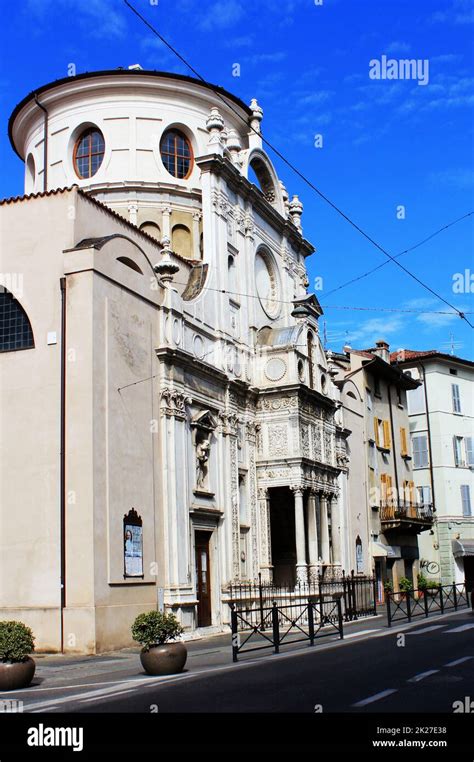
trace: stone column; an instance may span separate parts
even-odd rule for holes
[[[172,211],[171,207],[165,205],[162,210],[162,237],[166,237],[171,241],[171,223],[170,218]]]
[[[200,246],[200,237],[199,226],[201,215],[199,212],[193,212],[193,253],[194,259],[198,260],[201,259]]]
[[[340,526],[339,503],[336,495],[332,494],[330,497],[331,513],[331,529],[332,551],[332,563],[335,565],[341,565],[341,545]]]
[[[292,488],[294,495],[295,526],[296,542],[296,572],[297,582],[302,583],[308,582],[306,558],[305,537],[304,509],[303,504],[303,493],[304,491],[302,487]]]
[[[307,512],[308,518],[308,535],[309,557],[309,581],[313,582],[317,580],[318,572],[318,564],[319,556],[317,530],[316,505],[316,494],[315,490],[310,490],[308,498]]]
[[[330,564],[330,546],[329,537],[328,514],[328,507],[327,494],[323,492],[320,495],[320,511],[321,533],[321,553],[322,561],[326,564]]]
[[[130,203],[128,206],[129,220],[132,224],[137,225],[137,221],[138,205],[135,203]]]
[[[260,564],[260,569],[262,582],[271,582],[273,578],[273,568],[271,556],[271,539],[270,516],[270,503],[269,490],[266,488],[259,488],[258,492],[260,527],[260,546],[259,550]]]

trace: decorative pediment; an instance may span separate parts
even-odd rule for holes
[[[217,427],[217,421],[208,409],[197,413],[193,416],[190,424],[192,428],[197,428],[202,429],[208,431],[214,431]]]
[[[296,307],[304,307],[309,313],[313,315],[317,318],[323,314],[323,310],[315,294],[307,294],[309,295],[292,300]]]

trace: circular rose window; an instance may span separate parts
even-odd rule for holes
[[[272,318],[277,317],[280,310],[279,291],[279,280],[276,266],[271,256],[262,250],[256,253],[255,262],[255,277],[257,293],[262,307],[267,315]]]

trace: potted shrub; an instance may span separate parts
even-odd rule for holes
[[[426,593],[431,596],[434,597],[439,593],[441,586],[441,582],[434,580],[430,580],[432,581],[427,581],[427,584]]]
[[[0,621],[0,690],[4,691],[21,689],[28,686],[33,678],[36,666],[34,660],[28,655],[34,651],[34,637],[30,628],[18,621]]]
[[[427,590],[429,584],[427,578],[420,572],[417,577],[417,583],[418,597],[422,599],[424,594]]]
[[[187,656],[187,649],[183,642],[176,640],[184,631],[174,615],[155,611],[150,611],[137,616],[132,626],[132,638],[143,646],[140,656],[142,666],[149,675],[166,675],[181,672],[186,662]]]
[[[413,592],[413,585],[411,581],[406,577],[401,577],[399,581],[399,588],[400,594],[402,598],[407,598],[409,593]]]

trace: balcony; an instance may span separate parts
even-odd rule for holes
[[[430,528],[433,522],[433,508],[432,504],[415,504],[404,501],[392,501],[380,504],[380,519],[383,531],[397,530],[408,531],[412,531],[418,533]]]

